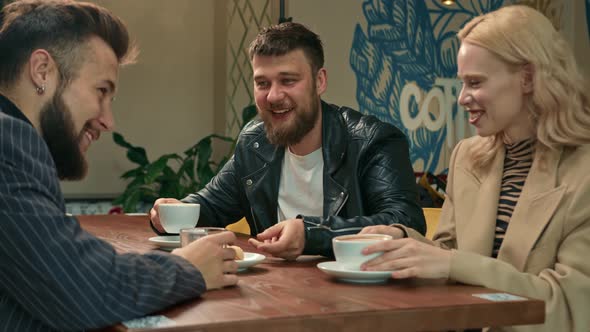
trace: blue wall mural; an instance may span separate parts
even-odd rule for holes
[[[514,2],[507,0],[460,0],[451,6],[446,6],[437,0],[365,0],[361,6],[368,26],[356,25],[350,57],[350,64],[357,78],[357,100],[362,113],[371,114],[400,128],[409,137],[411,159],[415,170],[436,173],[445,172],[449,153],[459,139],[473,135],[464,112],[458,112],[457,100],[462,84],[456,77],[456,56],[459,44],[456,34],[463,25],[473,17]]]

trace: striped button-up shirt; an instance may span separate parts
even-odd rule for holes
[[[65,215],[65,207],[54,162],[45,142],[28,120],[8,99],[0,95],[0,331],[29,331],[82,330],[105,326],[160,310],[179,301],[198,296],[206,290],[202,275],[188,262],[178,256],[156,252],[145,254],[117,254],[112,246],[81,229],[77,219]]]

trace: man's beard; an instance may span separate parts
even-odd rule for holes
[[[310,105],[309,104],[310,109],[308,112],[300,111],[296,108],[290,112],[295,112],[292,121],[293,123],[286,126],[282,125],[277,127],[273,126],[272,121],[272,115],[269,110],[261,111],[261,118],[264,122],[267,138],[271,144],[283,147],[291,146],[299,143],[314,127],[317,121],[319,114],[319,109],[320,105],[314,90]],[[273,109],[280,109],[288,105],[278,105],[278,107],[273,106]]]
[[[49,148],[57,169],[58,177],[62,180],[79,180],[85,177],[87,170],[87,163],[80,149],[80,135],[75,132],[75,126],[73,122],[71,113],[63,100],[62,91],[57,91],[51,101],[47,102],[42,109],[40,115],[40,123],[42,135]]]

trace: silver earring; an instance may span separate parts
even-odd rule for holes
[[[46,87],[45,89],[45,85],[43,85],[41,86],[36,88],[36,90],[37,94],[42,95],[45,91]]]

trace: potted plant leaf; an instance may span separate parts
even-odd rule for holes
[[[120,175],[124,179],[129,181],[123,193],[113,201],[113,205],[121,205],[124,212],[136,212],[140,204],[151,206],[156,199],[160,197],[182,198],[203,188],[221,169],[229,159],[233,153],[238,136],[234,138],[215,134],[208,135],[184,151],[182,155],[175,153],[165,154],[153,161],[148,160],[146,151],[143,147],[135,146],[130,143],[119,133],[114,132],[113,137],[114,142],[127,150],[127,158],[138,166]],[[212,143],[214,139],[231,144],[229,152],[221,158],[218,162],[212,159],[213,152]],[[256,116],[256,108],[254,104],[243,108],[240,130],[247,123]]]

